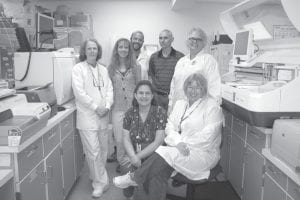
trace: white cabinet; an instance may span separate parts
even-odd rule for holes
[[[274,181],[270,176],[266,175],[264,179],[264,193],[263,200],[285,200],[286,198],[285,193]]]

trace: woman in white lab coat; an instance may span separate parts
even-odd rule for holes
[[[108,114],[113,101],[113,87],[106,68],[98,62],[102,54],[102,49],[98,42],[94,39],[89,39],[83,43],[80,52],[80,62],[73,67],[72,74],[72,84],[77,111],[77,115],[76,126],[79,131],[90,172],[90,178],[92,181],[93,190],[92,197],[100,197],[104,190],[108,188],[109,182],[105,166],[107,155],[107,128],[109,116]]]
[[[165,199],[167,182],[173,171],[180,173],[192,180],[197,180],[204,179],[209,177],[210,171],[217,163],[220,158],[220,152],[219,148],[221,141],[221,130],[223,119],[222,111],[218,103],[211,96],[207,94],[207,82],[203,75],[197,73],[189,76],[185,81],[183,88],[187,99],[177,101],[171,114],[168,119],[168,122],[165,130],[166,136],[165,141],[168,146],[161,146],[155,151],[156,153],[151,156],[143,163],[141,167],[134,172],[126,175],[114,178],[114,184],[118,187],[122,188],[129,185],[136,186],[143,189],[148,195],[148,199],[157,200]]]
[[[170,113],[175,104],[177,100],[184,99],[185,95],[183,89],[183,84],[187,77],[192,74],[197,72],[203,74],[207,80],[208,84],[208,94],[215,98],[220,104],[221,100],[221,80],[218,67],[218,64],[214,57],[204,52],[204,48],[207,43],[207,37],[205,33],[202,29],[198,28],[192,28],[188,34],[188,38],[186,42],[187,46],[189,50],[189,54],[181,58],[177,63],[175,67],[174,74],[171,81],[170,88],[169,101],[168,112]]]

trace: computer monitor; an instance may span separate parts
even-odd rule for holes
[[[235,38],[233,54],[234,57],[242,61],[246,61],[252,57],[253,57],[254,53],[253,34],[252,30],[244,30],[236,33]]]
[[[38,49],[42,48],[53,49],[54,47],[54,41],[55,37],[54,28],[54,18],[46,15],[45,14],[37,13],[36,24],[36,48]]]
[[[16,27],[18,28],[15,28],[16,35],[20,48],[16,51],[21,52],[30,52],[32,50],[31,47],[31,46],[28,39],[25,31],[24,28],[20,27]]]

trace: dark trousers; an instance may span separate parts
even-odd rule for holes
[[[137,200],[143,199],[144,200],[165,200],[166,196],[168,181],[174,169],[157,153],[153,153],[142,165],[141,167],[137,169],[134,173],[134,179],[138,186],[134,195],[134,199]]]
[[[169,101],[167,93],[166,95],[161,95],[156,93],[155,96],[156,99],[158,104],[159,105],[165,109],[167,112],[168,108],[168,105]]]

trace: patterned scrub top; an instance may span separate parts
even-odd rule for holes
[[[153,106],[153,104],[150,108],[148,115],[144,123],[139,115],[139,111],[138,107],[131,107],[125,114],[123,125],[124,129],[129,131],[132,144],[136,152],[136,148],[137,144],[141,145],[142,149],[147,146],[154,141],[156,135],[156,131],[159,130],[164,130],[166,125],[167,117],[166,111],[161,107],[159,106]]]

